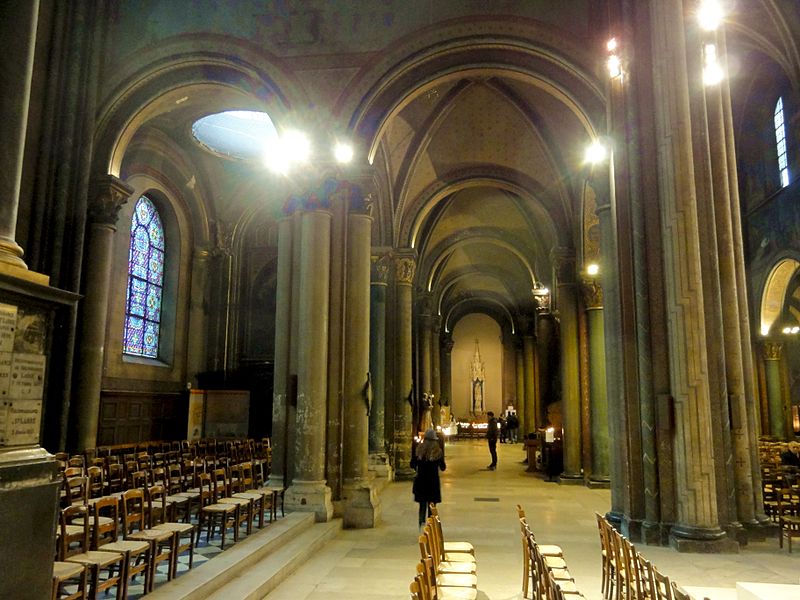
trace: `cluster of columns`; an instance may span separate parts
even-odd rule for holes
[[[333,497],[341,500],[345,527],[372,527],[379,516],[379,501],[368,468],[368,434],[372,400],[370,363],[370,315],[371,202],[356,185],[336,180],[327,180],[318,188],[287,202],[287,213],[279,226],[279,239],[275,368],[273,407],[273,466],[269,482],[288,487],[284,501],[292,510],[314,512],[318,521],[328,521],[333,515]]]
[[[611,447],[612,515],[633,539],[667,541],[680,550],[731,550],[743,526],[754,527],[763,519],[758,466],[753,371],[729,88],[726,82],[704,87],[702,76],[703,46],[714,42],[718,56],[725,57],[724,31],[704,32],[686,20],[687,8],[684,0],[669,0],[629,10],[629,3],[610,3],[611,24],[632,58],[626,76],[609,80],[608,126],[611,137],[628,141],[616,148],[609,176],[612,186],[600,186],[598,210],[604,259],[603,282],[605,301],[606,368],[611,436],[629,442]],[[659,208],[645,216],[646,206]]]

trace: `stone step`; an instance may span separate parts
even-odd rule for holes
[[[308,555],[341,530],[341,520],[315,525],[313,513],[288,513],[285,517],[232,546],[214,558],[171,581],[157,587],[152,593],[147,595],[148,600],[198,600],[210,598],[224,598],[228,600],[235,598],[261,598],[302,564]],[[231,586],[242,586],[245,582],[252,582],[253,593],[259,594],[261,588],[267,589],[260,595],[249,595],[243,592],[228,591]]]

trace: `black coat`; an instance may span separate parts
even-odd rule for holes
[[[419,459],[413,456],[411,462],[411,467],[416,469],[416,474],[413,484],[413,488],[414,498],[416,502],[425,503],[441,503],[441,494],[439,474],[439,470],[444,471],[446,468],[444,457],[434,461],[430,461]]]

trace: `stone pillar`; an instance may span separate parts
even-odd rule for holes
[[[452,351],[454,344],[452,336],[449,332],[445,332],[441,340],[440,345],[441,356],[440,365],[441,377],[440,375],[441,390],[440,403],[444,410],[444,418],[445,422],[449,422],[452,411]]]
[[[278,255],[276,293],[276,314],[281,318],[276,318],[275,331],[275,350],[273,382],[272,429],[271,438],[272,458],[269,485],[279,487],[286,487],[289,482],[289,473],[287,462],[288,429],[289,425],[288,416],[289,388],[290,384],[291,326],[293,309],[292,294],[293,250],[293,218],[287,215],[279,222],[278,237]]]
[[[294,478],[285,495],[285,502],[289,510],[315,513],[316,521],[329,521],[333,513],[330,488],[325,479],[325,441],[327,383],[329,298],[331,213],[325,210],[310,210],[300,214],[300,245],[299,296],[297,303],[299,321],[298,344],[298,370]]]
[[[725,370],[730,418],[730,438],[734,458],[733,471],[736,499],[736,516],[731,518],[744,524],[757,525],[755,509],[750,446],[756,444],[756,437],[750,433],[746,404],[744,366],[738,302],[725,304],[721,312],[725,363]],[[720,86],[728,86],[725,79],[720,85],[705,87],[715,217],[720,293],[721,298],[736,298],[740,295],[748,296],[746,288],[739,289],[737,283],[731,197],[729,183],[726,136]]]
[[[584,303],[586,307],[588,337],[589,403],[591,438],[591,471],[589,478],[589,487],[610,487],[609,466],[609,445],[608,408],[606,388],[605,346],[602,287],[593,281],[583,285]]]
[[[525,381],[524,339],[518,334],[514,339],[515,355],[516,378],[517,386],[517,396],[515,406],[519,423],[519,438],[523,440],[528,431],[525,422],[525,400],[526,396]]]
[[[769,435],[778,440],[786,439],[787,420],[783,397],[783,391],[781,383],[781,373],[780,364],[783,348],[781,343],[766,341],[763,345],[763,353],[766,383],[767,401],[769,412]]]
[[[396,347],[397,375],[394,438],[394,464],[397,480],[407,480],[413,478],[415,472],[410,466],[412,431],[412,410],[413,392],[412,369],[412,287],[416,266],[416,262],[414,256],[405,255],[397,257],[395,262],[396,276],[396,314],[397,334]]]
[[[577,292],[575,280],[575,255],[572,249],[560,248],[553,251],[553,261],[556,272],[557,292],[556,299],[560,322],[561,394],[563,429],[563,441],[564,471],[559,479],[560,483],[582,483],[581,466],[581,433],[580,424],[579,361],[577,305]]]
[[[530,319],[525,319],[524,323],[523,338],[523,365],[525,398],[523,415],[524,421],[524,430],[529,433],[536,432],[539,425],[538,402],[537,396],[536,373],[535,367],[536,363],[536,346],[533,328],[533,324]]]
[[[434,397],[433,401],[432,416],[434,425],[441,425],[441,376],[441,351],[440,346],[441,316],[435,315],[432,319],[431,352],[431,391]]]
[[[372,394],[372,405],[369,417],[369,437],[370,469],[379,476],[391,479],[392,475],[387,453],[387,444],[385,426],[386,317],[386,297],[389,267],[389,256],[372,256],[372,277],[370,291],[370,367]]]
[[[206,307],[208,280],[208,273],[210,253],[207,248],[196,248],[193,254],[189,314],[189,330],[192,336],[192,340],[187,349],[187,371],[194,380],[189,382],[194,386],[198,384],[196,375],[207,370],[206,350],[207,346],[207,330]]]
[[[380,507],[373,480],[368,477],[369,419],[373,395],[369,376],[370,362],[370,326],[368,316],[370,312],[370,259],[372,220],[371,213],[371,201],[353,197],[351,201],[350,212],[348,218],[346,280],[345,338],[344,393],[344,432],[342,466],[344,511],[343,523],[346,528],[373,528],[379,517]]]
[[[84,296],[81,315],[80,336],[78,342],[77,383],[74,397],[76,406],[74,414],[77,427],[76,450],[81,451],[96,446],[99,415],[110,285],[114,236],[119,211],[134,189],[115,177],[108,175],[96,180],[93,198],[89,207],[89,217],[90,227],[86,257]]]
[[[0,269],[14,272],[28,269],[22,258],[23,250],[15,240],[17,217],[31,86],[39,6],[39,0],[14,0],[0,3],[0,37],[4,42],[4,58],[0,67],[0,81],[3,91],[0,95],[0,138],[3,142],[0,151],[0,238]]]
[[[420,357],[418,365],[419,370],[418,379],[420,386],[418,393],[420,397],[424,394],[429,394],[432,390],[432,351],[433,303],[433,299],[431,293],[425,293],[421,299],[419,305],[420,310],[418,323],[419,345],[419,351]]]
[[[721,528],[718,506],[711,409],[703,285],[695,176],[690,99],[690,85],[701,85],[699,73],[688,74],[684,29],[685,16],[682,3],[677,0],[667,0],[651,5],[652,35],[652,51],[659,59],[653,63],[655,126],[654,143],[657,149],[659,205],[661,220],[666,297],[668,343],[670,355],[670,385],[674,406],[674,459],[677,508],[676,521],[671,530],[670,543],[679,550],[716,551],[728,546],[729,542]]]

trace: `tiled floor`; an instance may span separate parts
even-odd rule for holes
[[[484,441],[459,441],[448,445],[446,454],[448,469],[443,475],[443,502],[439,507],[446,539],[470,540],[475,546],[478,563],[478,599],[505,600],[521,598],[521,548],[515,504],[523,504],[536,537],[542,543],[558,543],[564,550],[566,560],[578,586],[588,598],[599,598],[600,573],[599,544],[594,511],[605,512],[609,506],[609,491],[547,483],[538,475],[526,473],[521,445],[498,445],[499,465],[496,471],[485,470],[490,458]],[[268,600],[316,600],[336,598],[386,600],[408,598],[408,587],[419,559],[417,517],[417,506],[413,501],[410,482],[395,482],[386,487],[381,495],[382,520],[379,526],[370,530],[345,530],[269,595]],[[777,539],[751,544],[738,555],[679,554],[668,548],[646,546],[638,548],[664,572],[685,586],[707,586],[733,588],[737,580],[796,584],[800,575],[800,550],[792,555],[778,549]]]

